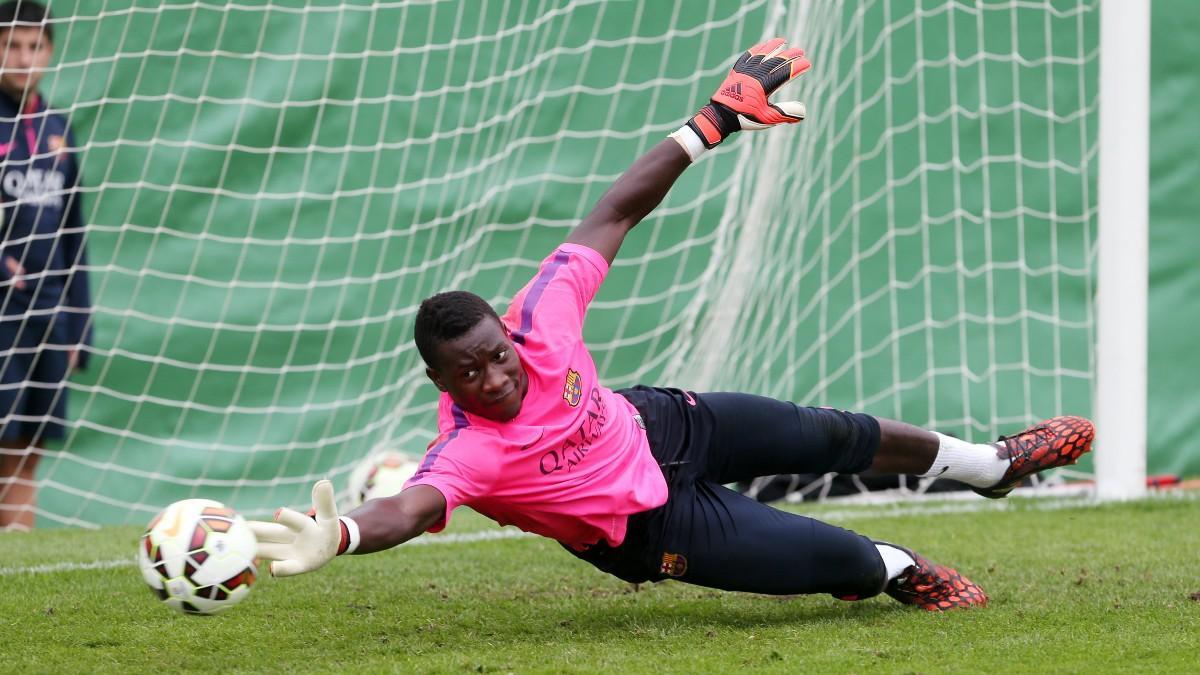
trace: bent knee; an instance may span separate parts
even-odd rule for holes
[[[875,596],[882,592],[887,582],[885,565],[874,543],[868,538],[847,532],[853,536],[841,538],[837,546],[822,547],[816,569],[825,570],[826,581],[822,590],[840,598],[851,599],[863,599]]]

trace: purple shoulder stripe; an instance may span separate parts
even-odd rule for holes
[[[524,344],[525,336],[532,330],[532,323],[533,313],[545,289],[560,267],[569,261],[569,253],[560,250],[556,252],[551,262],[542,269],[522,303],[521,314],[521,321],[519,329],[511,335],[511,339],[518,344]]]
[[[449,432],[443,440],[432,448],[427,453],[418,470],[412,478],[417,478],[429,472],[432,468],[440,453],[449,442],[455,439],[461,430],[470,425],[463,410],[455,403],[451,408],[455,423],[455,428]]]

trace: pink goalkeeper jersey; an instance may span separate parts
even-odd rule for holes
[[[511,332],[511,338],[528,377],[528,389],[518,416],[507,422],[496,422],[466,413],[443,392],[439,406],[439,435],[431,444],[416,474],[404,486],[424,484],[440,490],[447,502],[445,519],[429,531],[441,531],[456,506],[466,505],[504,525],[512,525],[580,549],[603,540],[616,547],[625,537],[627,516],[662,505],[667,499],[666,481],[650,451],[645,431],[635,421],[636,410],[627,400],[599,383],[595,364],[581,337],[586,309],[609,270],[601,254],[581,245],[563,244],[542,262],[537,275],[516,295],[502,319]]]

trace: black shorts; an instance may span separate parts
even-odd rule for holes
[[[27,317],[0,317],[0,440],[29,440],[38,446],[45,440],[63,438],[67,396],[66,381],[69,374],[69,359],[65,321],[46,316],[31,315]]]
[[[840,596],[868,597],[880,593],[886,580],[883,563],[872,541],[853,532],[765,505],[723,485],[764,475],[798,473],[858,473],[870,466],[879,443],[879,424],[872,416],[822,408],[810,408],[759,396],[729,393],[694,394],[674,389],[638,387],[617,392],[631,402],[643,418],[652,451],[668,481],[668,501],[660,507],[630,516],[626,540],[616,548],[601,543],[575,555],[628,582],[658,581],[670,578],[713,588],[772,594],[829,593]]]

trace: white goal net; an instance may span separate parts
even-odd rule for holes
[[[48,447],[39,467],[39,526],[141,522],[172,500],[205,495],[252,514],[304,503],[315,478],[343,479],[373,448],[392,447],[419,454],[433,435],[435,397],[410,338],[416,304],[432,292],[464,287],[502,307],[622,170],[701,106],[741,49],[777,33],[808,50],[814,69],[792,86],[809,108],[804,128],[736,137],[689,170],[664,203],[633,233],[590,312],[586,334],[602,376],[612,388],[644,383],[745,391],[875,413],[980,441],[1060,412],[1087,413],[1091,400],[1097,27],[1095,2],[670,0],[650,3],[585,0],[436,0],[392,2],[139,3],[54,1],[56,59],[42,86],[46,98],[70,116],[81,148],[96,336],[90,367],[70,380],[66,440]]]

